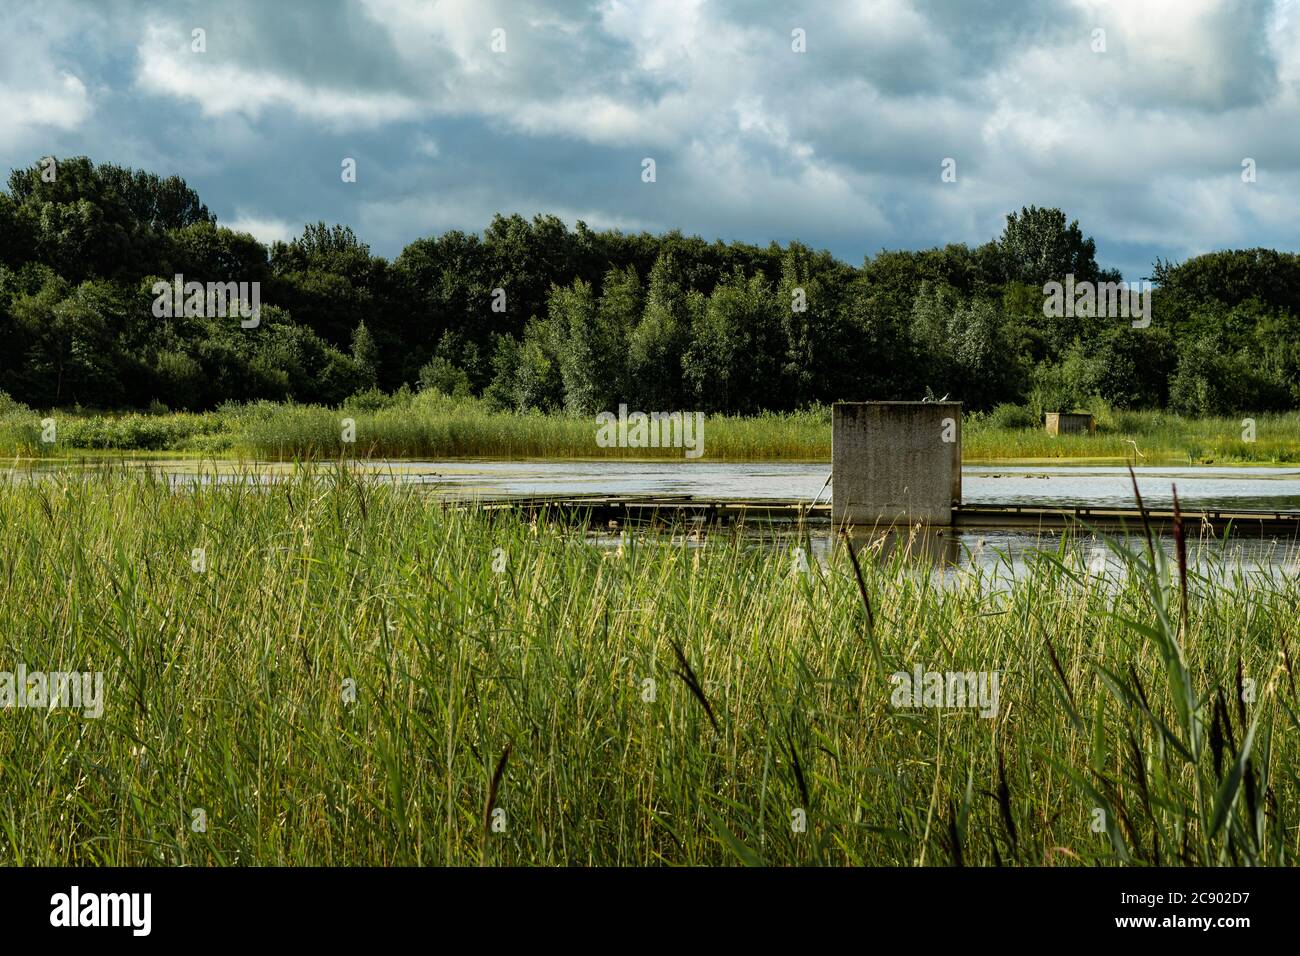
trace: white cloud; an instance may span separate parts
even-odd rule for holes
[[[1274,6],[1268,29],[1268,42],[1271,52],[1278,62],[1278,77],[1285,99],[1294,104],[1300,97],[1300,4],[1293,0],[1274,0]]]
[[[423,110],[418,100],[395,92],[372,93],[312,84],[293,77],[222,61],[213,53],[192,53],[189,37],[180,27],[151,24],[138,48],[137,85],[147,92],[194,100],[207,117],[238,113],[256,119],[267,109],[286,108],[306,118],[337,126],[374,126],[419,115]]]
[[[94,114],[94,103],[83,78],[84,68],[76,59],[61,52],[67,27],[67,10],[54,10],[47,16],[37,16],[37,10],[4,11],[4,28],[0,32],[0,150],[10,153],[25,153],[34,147],[42,150],[51,133],[75,130]]]
[[[557,203],[549,199],[524,195],[508,197],[499,189],[476,187],[421,197],[365,202],[359,208],[360,231],[365,235],[400,235],[412,238],[423,235],[437,234],[454,229],[475,233],[485,228],[495,213],[519,212],[526,215],[543,212],[557,216],[571,226],[581,219],[594,229],[618,229],[628,232],[664,228],[662,224],[643,218],[619,214],[597,207],[580,207]]]
[[[220,224],[233,231],[248,233],[263,243],[268,245],[276,241],[288,241],[301,231],[301,226],[295,227],[285,220],[273,217],[251,214],[242,209],[237,209],[235,219]]]
[[[665,72],[680,76],[696,61],[703,45],[714,46],[714,42],[721,39],[713,25],[704,23],[704,0],[663,0],[650,4],[625,0],[607,0],[601,6],[601,23],[608,33],[629,43],[635,51],[637,69],[649,72]]]
[[[73,74],[65,72],[51,77],[42,85],[26,83],[19,86],[0,81],[0,102],[5,103],[5,109],[0,112],[0,144],[7,148],[18,148],[21,143],[35,138],[42,129],[69,130],[77,128],[92,112],[90,99],[83,82]]]

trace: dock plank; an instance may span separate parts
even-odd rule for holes
[[[459,499],[457,506],[515,510],[532,516],[548,515],[584,518],[591,523],[737,523],[753,521],[831,524],[831,506],[827,503],[813,504],[795,499],[703,499],[685,495],[646,496],[568,495]],[[1081,506],[1037,506],[1018,504],[961,504],[953,506],[952,527],[956,529],[1027,529],[1056,530],[1069,527],[1087,527],[1103,531],[1140,528],[1143,514],[1136,508],[1101,508]],[[1216,534],[1231,528],[1239,532],[1300,535],[1300,511],[1188,508],[1181,513],[1185,525],[1211,528]],[[1147,522],[1158,529],[1172,526],[1175,517],[1171,508],[1146,509]]]

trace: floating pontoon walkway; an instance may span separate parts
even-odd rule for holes
[[[571,517],[595,524],[732,524],[750,522],[800,522],[831,525],[831,505],[788,499],[738,500],[697,498],[690,496],[645,496],[558,495],[502,498],[455,499],[459,503],[494,510],[513,510],[531,516]],[[1137,508],[978,504],[953,505],[951,529],[1058,530],[1068,528],[1090,528],[1109,531],[1124,529],[1136,531],[1142,528],[1142,516]],[[1300,511],[1268,511],[1201,508],[1183,508],[1183,522],[1190,535],[1204,530],[1291,536],[1300,539]],[[1146,518],[1154,530],[1168,530],[1175,520],[1172,508],[1146,508]]]

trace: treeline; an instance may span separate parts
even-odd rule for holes
[[[1191,415],[1300,406],[1300,256],[1261,249],[1207,254],[1180,264],[1156,262],[1152,324],[1144,329],[1118,318],[1044,317],[1043,285],[1071,274],[1080,282],[1118,279],[1097,264],[1095,243],[1059,210],[1030,207],[1009,215],[1001,236],[981,246],[878,253],[855,267],[800,244],[711,243],[675,232],[658,236],[568,227],[554,216],[496,216],[481,236],[454,230],[411,242],[393,262],[373,255],[349,228],[317,223],[291,242],[270,245],[222,227],[184,181],[74,158],[13,171],[0,203],[0,388],[30,406],[211,408],[222,402],[266,399],[335,404],[360,391],[408,386],[484,396],[501,408],[595,412],[625,403],[648,410],[688,408],[712,412],[786,410],[844,399],[952,396],[977,409],[1011,401],[1039,410],[1083,405],[1098,397],[1117,408],[1166,407]],[[260,283],[261,315],[256,329],[224,316],[156,316],[154,284],[180,274],[188,281]]]

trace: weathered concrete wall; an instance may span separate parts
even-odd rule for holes
[[[920,522],[935,525],[950,525],[952,504],[961,500],[961,403],[889,402],[836,403],[833,407],[833,481],[832,512],[834,523],[881,526]]]

